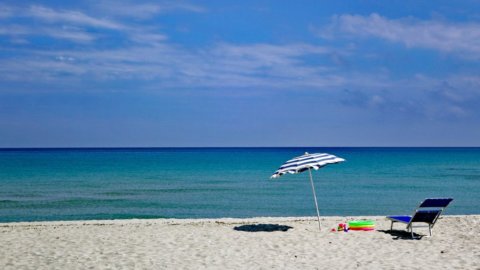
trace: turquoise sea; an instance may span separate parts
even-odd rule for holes
[[[480,214],[480,148],[306,148],[174,148],[62,149],[0,149],[0,222],[25,221],[147,218],[206,218],[229,217],[284,216],[312,216],[316,214],[307,172],[295,175],[286,175],[274,180],[268,178],[286,160],[304,153],[326,152],[345,158],[346,162],[327,166],[313,173],[321,215],[369,215],[410,214],[420,201],[427,197],[451,197],[455,199],[447,210],[446,214]]]

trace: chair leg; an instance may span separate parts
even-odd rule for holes
[[[406,226],[408,227],[406,228],[407,232],[410,231],[412,238],[413,239],[414,239],[413,226],[410,224]]]
[[[390,231],[394,230],[393,229],[393,223],[395,222],[391,221],[391,227]]]
[[[432,231],[431,224],[429,224],[429,232],[430,238],[432,235]]]

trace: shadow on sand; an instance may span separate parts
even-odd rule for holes
[[[288,230],[293,228],[294,227],[284,225],[274,224],[250,224],[248,225],[243,225],[234,227],[233,229],[237,231],[254,232],[265,232],[284,231],[282,232],[288,231]]]
[[[423,236],[424,235],[421,235],[414,233],[414,237],[413,239],[411,233],[404,230],[377,230],[378,232],[382,232],[386,234],[389,234],[393,236],[393,240],[421,240]]]

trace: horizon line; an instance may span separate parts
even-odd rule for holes
[[[40,150],[45,149],[45,150],[50,149],[52,150],[57,149],[61,150],[62,149],[176,149],[209,148],[213,149],[218,148],[218,149],[225,148],[238,148],[236,149],[245,148],[300,148],[480,148],[480,146],[66,146],[56,147],[58,146],[48,147],[41,146],[39,147],[0,147],[0,150],[32,150],[36,149]]]

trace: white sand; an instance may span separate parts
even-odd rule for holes
[[[362,217],[332,217],[322,218],[323,230],[319,233],[315,218],[264,218],[242,219],[188,220],[161,219],[157,220],[129,220],[66,222],[10,223],[0,224],[0,269],[480,269],[480,215],[468,216],[445,216],[435,225],[433,237],[424,237],[420,240],[411,240],[408,233],[403,233],[404,225],[395,224],[396,231],[390,232],[390,223],[383,217],[363,217],[376,220],[378,230],[371,232],[329,232],[340,222]],[[251,231],[279,227],[271,226],[258,226],[254,224],[275,224],[294,227],[286,231]],[[417,229],[422,236],[428,234],[428,229]],[[247,230],[235,230],[236,226]]]

